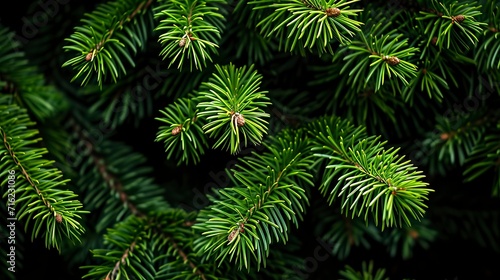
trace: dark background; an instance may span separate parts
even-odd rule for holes
[[[455,279],[459,280],[470,279],[500,279],[500,255],[487,247],[480,246],[476,240],[466,239],[458,235],[438,238],[427,251],[415,246],[413,259],[405,260],[399,257],[390,257],[385,247],[375,242],[370,250],[355,247],[347,259],[339,260],[332,256],[323,261],[319,261],[317,269],[311,272],[308,279],[338,279],[338,271],[348,264],[359,269],[362,261],[375,260],[375,268],[386,268],[386,275],[393,279]],[[204,192],[203,187],[208,183],[214,181],[208,171],[216,173],[222,171],[235,158],[222,151],[216,150],[209,150],[199,165],[175,168],[172,162],[165,161],[161,143],[153,143],[158,127],[156,123],[144,120],[138,128],[131,125],[122,127],[116,132],[115,139],[125,139],[138,151],[148,156],[150,163],[155,169],[159,183],[176,180],[183,186],[199,186],[200,192]],[[477,185],[491,185],[490,181],[464,184],[461,179],[462,170],[457,169],[451,172],[444,178],[437,176],[427,178],[431,187],[438,190],[430,195],[428,216],[440,221],[439,212],[433,212],[434,206],[449,206],[458,209],[499,210],[498,201],[490,199],[490,189]],[[81,279],[85,272],[77,267],[66,267],[65,257],[54,250],[47,250],[40,238],[33,241],[28,240],[24,242],[33,242],[23,254],[22,267],[16,274],[19,279]],[[44,57],[28,53],[34,61],[41,61],[40,65],[50,79],[50,72],[57,68],[60,40],[72,32],[72,28],[85,11],[90,11],[98,1],[76,1],[61,1],[64,5],[59,4],[62,13],[48,22],[57,21],[60,27],[58,35],[39,46],[45,53]],[[36,34],[24,43],[28,51],[31,43],[44,34],[43,31],[37,32],[27,24],[26,19],[31,20],[41,8],[37,1],[9,1],[9,8],[3,7],[0,13],[0,24],[8,26],[20,34]],[[304,243],[297,254],[305,258],[313,256],[315,248],[320,245],[316,240],[314,233],[309,231],[319,214],[309,210],[305,220],[291,235],[296,235]],[[171,205],[193,206],[193,193],[186,192],[173,201]],[[313,188],[311,201],[320,202],[325,199]],[[157,103],[154,113],[167,104]],[[293,81],[299,86],[305,81]],[[451,199],[452,194],[462,194]]]

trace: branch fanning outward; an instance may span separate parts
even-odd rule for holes
[[[370,19],[363,31],[358,33],[359,36],[348,45],[340,47],[341,49],[337,54],[339,60],[341,56],[344,62],[340,73],[348,73],[349,77],[348,81],[351,87],[357,87],[357,92],[362,92],[369,85],[374,84],[374,90],[379,91],[387,80],[393,88],[400,88],[399,82],[406,86],[410,83],[407,80],[417,75],[417,66],[408,61],[418,50],[418,48],[412,47],[408,47],[408,39],[402,38],[403,34],[397,34],[397,30],[393,30],[387,31],[388,23],[383,22]]]
[[[193,232],[190,226],[194,215],[175,209],[153,212],[146,217],[130,216],[125,220],[108,229],[108,233],[104,237],[106,248],[92,250],[94,258],[101,260],[99,264],[88,265],[81,268],[90,269],[84,278],[112,280],[125,279],[139,279],[143,280],[158,279],[170,279],[174,280],[193,279],[223,279],[221,272],[217,270],[213,264],[203,264],[198,261],[198,257],[192,254],[192,246]]]
[[[282,1],[266,0],[260,0],[258,1],[250,1],[249,4],[254,5],[255,10],[261,9],[272,10],[258,23],[257,27],[261,28],[261,33],[267,37],[278,37],[280,41],[280,48],[284,48],[287,51],[293,51],[298,50],[304,54],[304,49],[315,50],[320,54],[327,52],[333,54],[333,50],[331,46],[332,40],[336,39],[341,45],[349,42],[351,37],[355,35],[362,23],[353,19],[362,9],[351,9],[349,5],[359,0],[348,1],[342,0],[338,1],[332,0],[288,0]]]
[[[476,1],[469,3],[460,3],[457,1],[444,1],[444,5],[441,1],[433,0],[429,2],[431,7],[428,11],[421,11],[421,16],[416,19],[428,22],[424,33],[428,35],[427,46],[434,44],[440,48],[451,49],[458,52],[463,52],[467,50],[472,46],[476,45],[479,40],[478,35],[482,34],[483,28],[488,24],[478,21],[475,17],[481,15],[480,6],[471,6]]]
[[[220,266],[227,258],[236,263],[240,270],[244,267],[249,271],[253,264],[259,270],[263,264],[265,268],[271,243],[276,242],[287,243],[291,220],[297,227],[308,203],[308,199],[305,188],[313,184],[311,180],[312,175],[307,171],[313,161],[309,155],[310,147],[303,131],[293,132],[287,131],[272,141],[272,145],[268,145],[269,151],[260,155],[254,153],[253,157],[245,157],[237,166],[231,178],[236,185],[231,188],[220,190],[215,197],[209,197],[214,205],[201,211],[193,228],[201,232],[202,236],[195,241],[194,248],[203,258],[218,261]]]
[[[0,175],[4,179],[1,186],[7,186],[8,172],[15,171],[15,189],[10,188],[5,191],[3,197],[9,197],[9,205],[14,209],[11,214],[19,220],[25,220],[25,230],[33,221],[32,239],[36,238],[40,233],[45,237],[45,244],[47,248],[54,247],[61,251],[61,242],[65,239],[75,240],[79,241],[80,236],[84,231],[79,221],[81,219],[80,215],[87,212],[79,209],[83,206],[76,198],[78,196],[71,191],[57,189],[69,181],[62,178],[61,171],[50,167],[54,162],[41,158],[48,151],[44,148],[34,148],[33,145],[42,139],[34,138],[38,134],[37,130],[27,128],[34,125],[29,118],[25,110],[15,105],[0,105],[0,136],[3,143],[0,147],[0,166],[1,170]]]
[[[364,127],[356,127],[335,117],[327,117],[311,123],[309,132],[316,138],[315,156],[319,159],[324,158],[328,160],[320,190],[323,195],[327,196],[330,204],[340,195],[342,212],[347,213],[352,210],[352,216],[360,216],[364,213],[365,221],[371,213],[377,226],[381,218],[382,228],[404,224],[411,225],[410,218],[419,220],[424,214],[426,206],[423,201],[427,199],[428,193],[434,190],[426,188],[427,183],[420,181],[425,177],[408,161],[403,161],[403,157],[397,154],[398,149],[384,147],[386,142],[381,142],[377,136],[367,136]]]
[[[200,161],[200,156],[204,154],[204,150],[208,144],[202,128],[201,120],[197,115],[196,104],[193,100],[186,98],[182,98],[167,106],[164,110],[160,110],[163,116],[155,119],[168,125],[160,126],[155,141],[163,141],[168,160],[174,156],[178,159],[178,166],[182,163],[188,164],[191,159],[195,165]]]
[[[210,78],[208,82],[203,83],[199,90],[197,98],[200,101],[196,107],[200,109],[199,116],[205,118],[207,123],[203,127],[204,132],[211,137],[217,138],[214,148],[221,146],[234,154],[238,153],[242,145],[247,146],[249,141],[253,144],[259,144],[267,130],[269,114],[264,112],[264,108],[270,103],[265,91],[259,90],[262,77],[256,70],[252,70],[254,66],[237,68],[232,64],[223,66],[215,65],[217,72]]]
[[[211,55],[217,53],[218,43],[220,39],[221,28],[223,25],[224,17],[215,5],[221,3],[226,3],[226,0],[210,0],[206,1],[194,0],[161,0],[159,7],[155,8],[155,18],[159,19],[161,23],[156,27],[156,31],[165,32],[160,34],[159,41],[162,44],[163,48],[160,54],[165,59],[170,59],[169,67],[176,62],[178,63],[178,68],[181,69],[186,61],[188,61],[192,72],[193,67],[199,70],[206,67],[207,60],[212,61]]]
[[[127,73],[126,68],[121,60],[127,60],[131,65],[135,66],[132,56],[138,52],[138,48],[144,47],[153,27],[153,16],[150,6],[153,0],[123,0],[100,4],[97,9],[82,19],[83,26],[75,26],[75,33],[65,39],[69,45],[62,47],[67,51],[76,52],[76,56],[65,62],[62,67],[70,66],[77,72],[71,81],[82,78],[82,85],[86,85],[96,74],[99,87],[110,77],[115,83],[120,76]]]

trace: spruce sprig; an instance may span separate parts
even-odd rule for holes
[[[480,21],[475,18],[483,14],[480,10],[481,6],[474,6],[477,2],[468,2],[462,3],[458,1],[449,0],[445,1],[431,0],[428,10],[420,11],[421,16],[416,19],[427,22],[425,32],[428,36],[427,45],[434,44],[441,48],[451,49],[457,52],[464,52],[470,49],[471,46],[475,46],[479,41],[478,36],[482,33],[486,23]]]
[[[75,32],[65,39],[67,44],[62,48],[66,51],[74,53],[74,57],[63,63],[62,67],[71,67],[76,73],[70,81],[81,80],[82,87],[95,78],[100,87],[110,79],[116,83],[119,78],[127,73],[127,66],[122,61],[126,61],[135,68],[134,55],[144,48],[154,26],[153,17],[150,5],[153,1],[143,0],[125,0],[119,1],[103,3],[90,13],[85,14],[81,21],[82,25],[74,27]]]
[[[40,236],[44,238],[46,249],[55,248],[61,252],[63,242],[69,240],[74,243],[79,241],[85,230],[80,222],[82,218],[88,211],[82,210],[83,204],[77,199],[78,195],[70,190],[62,188],[70,181],[65,178],[60,170],[54,167],[54,161],[46,159],[44,155],[48,153],[47,148],[41,148],[37,146],[41,139],[37,130],[32,128],[35,124],[28,116],[27,110],[16,105],[0,105],[0,137],[2,144],[0,148],[1,159],[0,164],[2,180],[2,186],[6,186],[9,170],[15,171],[15,190],[12,201],[12,191],[6,189],[2,197],[8,197],[15,211],[11,211],[12,217],[24,223],[24,230],[31,233],[32,240]]]
[[[342,212],[346,214],[350,212],[352,217],[361,216],[368,222],[368,217],[372,216],[376,225],[381,224],[382,228],[396,226],[411,225],[411,219],[419,220],[424,214],[427,207],[424,203],[432,189],[427,188],[428,183],[421,181],[425,176],[408,160],[398,154],[399,148],[385,148],[387,141],[381,141],[379,136],[367,136],[364,127],[356,127],[347,121],[334,117],[325,117],[310,124],[310,134],[316,138],[317,146],[313,147],[314,155],[320,159],[327,159],[326,166],[320,188],[321,193],[328,198],[328,202],[331,204],[340,196]]]
[[[358,37],[349,44],[343,47],[347,49],[343,56],[344,63],[340,74],[349,74],[349,83],[357,86],[358,93],[364,90],[370,83],[374,83],[374,91],[379,91],[388,79],[393,88],[400,88],[397,84],[400,80],[405,87],[410,83],[407,81],[417,75],[417,66],[409,61],[419,50],[417,47],[408,47],[408,38],[403,38],[403,34],[398,34],[396,29],[384,32],[388,26],[384,21],[380,21],[369,25],[360,33]]]
[[[266,95],[267,91],[260,90],[262,76],[254,69],[254,65],[237,67],[232,63],[228,65],[215,65],[216,71],[209,80],[201,85],[197,93],[199,116],[205,118],[207,123],[203,125],[203,131],[216,141],[212,148],[222,147],[235,155],[241,148],[241,146],[248,146],[249,143],[258,144],[262,141],[263,135],[267,133],[267,129],[269,114],[263,110],[270,104],[269,99]]]
[[[269,151],[260,155],[254,152],[252,156],[244,157],[238,164],[231,177],[235,187],[220,190],[210,198],[213,204],[200,212],[197,219],[197,223],[192,227],[203,235],[195,241],[194,248],[207,261],[216,261],[220,265],[226,261],[234,262],[240,270],[244,268],[249,271],[253,268],[260,270],[266,264],[272,242],[286,244],[291,227],[290,221],[297,225],[308,204],[308,198],[306,194],[306,188],[312,185],[312,175],[307,172],[312,162],[309,152],[310,148],[308,141],[292,135],[293,131],[284,133],[273,141],[274,145],[268,145]],[[304,136],[303,132],[298,131],[298,135]]]
[[[207,1],[191,0],[163,0],[155,10],[155,18],[160,21],[155,31],[160,32],[159,41],[163,48],[160,53],[164,60],[169,59],[169,67],[176,63],[178,68],[182,69],[185,63],[189,63],[190,72],[194,69],[201,70],[207,66],[207,61],[212,61],[212,55],[217,54],[218,42],[221,37],[221,33],[220,26],[223,26],[224,17],[221,11],[219,11],[216,5],[227,2],[224,0],[211,0]]]
[[[304,54],[304,49],[315,50],[320,54],[327,52],[333,55],[332,41],[336,39],[338,43],[343,44],[349,43],[350,39],[360,30],[360,27],[363,23],[353,19],[363,10],[352,8],[349,6],[358,1],[332,0],[289,0],[276,2],[271,0],[265,0],[261,1],[251,1],[247,4],[254,5],[254,9],[265,9],[271,11],[267,16],[263,17],[257,26],[265,37],[278,37],[280,41],[280,49],[287,51],[299,51]]]
[[[207,138],[203,131],[202,127],[205,122],[198,116],[198,109],[196,109],[197,104],[192,99],[186,98],[181,98],[168,106],[164,110],[160,110],[163,116],[155,119],[167,125],[160,126],[157,134],[156,141],[160,141],[164,142],[165,150],[167,154],[167,159],[175,158],[178,159],[178,164],[184,163],[188,164],[191,160],[195,164],[200,162],[200,158],[203,154],[208,145]]]

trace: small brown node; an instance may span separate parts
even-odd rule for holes
[[[228,241],[231,242],[235,237],[239,229],[236,229],[234,230],[230,233],[228,237]]]
[[[412,238],[415,239],[419,238],[419,232],[416,230],[412,229],[408,231],[408,235]]]
[[[244,116],[241,114],[238,113],[234,115],[237,115],[235,116],[237,125],[240,127],[244,126],[246,121],[245,120]]]
[[[184,47],[186,43],[186,38],[184,37],[180,39],[179,43],[179,47]]]
[[[460,23],[464,21],[465,17],[464,15],[458,15],[453,17],[452,16],[452,21],[453,23],[456,22]]]
[[[400,63],[400,61],[397,57],[393,56],[390,57],[386,59],[388,60],[386,60],[388,64],[394,66]]]
[[[181,132],[182,128],[182,125],[180,125],[172,129],[172,132],[171,132],[173,136],[177,135]]]
[[[446,133],[442,133],[440,136],[440,139],[444,141],[445,140],[449,139],[450,135],[449,134],[445,132]]]
[[[126,202],[128,198],[127,199],[127,194],[123,192],[120,192],[120,200],[124,202]]]
[[[86,61],[90,61],[93,57],[93,52],[89,52],[86,56],[85,59]]]
[[[325,10],[327,16],[331,17],[334,16],[332,17],[337,17],[341,14],[341,10],[337,8],[327,8],[326,11]]]

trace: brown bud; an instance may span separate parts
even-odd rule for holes
[[[447,133],[443,133],[440,135],[440,139],[442,140],[446,140],[451,136]]]
[[[341,10],[337,8],[327,8],[326,11],[325,10],[327,16],[331,17],[334,16],[332,17],[337,17],[341,14]]]
[[[438,38],[437,37],[433,37],[431,40],[431,44],[434,45],[436,45]]]
[[[237,113],[235,117],[236,117],[236,122],[239,127],[241,127],[245,125],[245,119],[243,115],[238,113]]]
[[[178,125],[180,126],[175,126],[177,127],[173,128],[172,132],[171,132],[173,136],[177,135],[181,132],[182,128],[182,125]]]
[[[63,222],[62,221],[62,216],[60,214],[56,214],[56,221],[59,223]]]
[[[238,231],[238,229],[233,230],[231,233],[230,233],[228,237],[228,241],[230,242],[235,238]]]
[[[186,38],[184,37],[180,39],[179,43],[179,47],[184,47],[186,43]]]
[[[387,62],[388,63],[393,66],[394,66],[400,63],[400,61],[397,57],[393,56],[390,57],[386,59],[388,60],[386,60]]]
[[[464,21],[465,17],[464,15],[458,15],[454,17],[452,17],[452,21],[455,22],[456,22],[460,23]]]
[[[120,200],[124,202],[126,202],[128,198],[127,199],[127,194],[123,192],[120,192]]]
[[[90,61],[93,57],[93,52],[89,52],[86,56],[85,59],[86,61]]]
[[[413,229],[412,229],[408,231],[408,235],[412,238],[415,239],[419,238],[419,232],[417,230]]]

